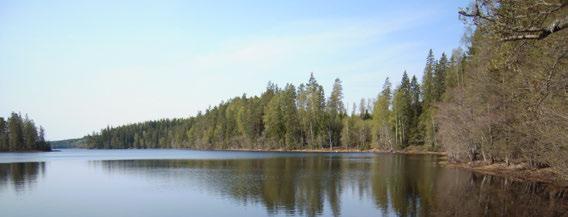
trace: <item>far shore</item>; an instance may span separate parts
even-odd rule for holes
[[[531,168],[523,163],[513,164],[507,165],[501,162],[492,164],[487,162],[480,161],[470,162],[450,162],[447,157],[447,153],[440,151],[429,151],[426,147],[418,146],[410,146],[402,150],[386,150],[374,148],[370,149],[364,149],[337,147],[332,149],[328,148],[308,149],[286,149],[280,148],[276,149],[246,148],[214,149],[208,151],[225,151],[248,152],[278,152],[301,153],[376,153],[393,154],[416,155],[435,155],[440,156],[440,165],[450,168],[456,168],[469,170],[480,173],[485,174],[509,178],[516,181],[522,181],[539,182],[553,185],[559,187],[568,188],[568,181],[557,174],[550,168]],[[59,151],[56,148],[51,151]],[[196,150],[204,150],[202,149],[193,149]],[[189,150],[187,149],[179,149],[182,150]]]
[[[317,153],[380,153],[401,154],[418,154],[441,155],[446,155],[446,153],[444,152],[427,151],[411,149],[407,150],[393,150],[371,149],[363,149],[349,148],[345,148],[339,147],[341,148],[335,148],[331,149],[327,148],[309,149],[260,149],[242,148],[220,149],[214,149],[220,151],[232,151],[255,152],[294,152]]]
[[[469,170],[480,173],[485,174],[509,178],[516,181],[521,181],[540,182],[550,184],[559,187],[568,187],[568,181],[564,180],[550,168],[531,168],[524,164],[523,163],[506,165],[505,163],[495,163],[491,164],[487,162],[479,161],[466,163],[458,162],[452,162],[448,161],[446,152],[432,151],[426,150],[422,147],[411,146],[406,149],[400,150],[365,149],[345,148],[340,147],[331,149],[327,148],[317,149],[251,149],[247,148],[229,149],[223,149],[218,151],[232,151],[255,152],[293,152],[316,153],[379,153],[394,154],[417,155],[437,155],[442,157],[440,163],[440,164],[449,168],[457,168]]]

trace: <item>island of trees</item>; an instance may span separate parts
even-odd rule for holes
[[[84,138],[88,148],[180,148],[203,149],[305,149],[342,148],[400,150],[412,145],[435,151],[445,150],[450,160],[464,162],[477,161],[513,163],[523,162],[533,167],[549,167],[568,178],[568,33],[565,29],[568,25],[568,3],[564,1],[536,1],[476,0],[468,7],[459,11],[461,17],[473,30],[466,34],[464,47],[455,50],[449,55],[442,53],[437,59],[431,49],[427,54],[422,81],[404,72],[400,83],[393,86],[387,78],[375,99],[363,99],[348,112],[342,98],[343,92],[341,80],[336,79],[330,94],[326,96],[323,88],[312,74],[306,83],[298,85],[286,84],[283,88],[271,83],[261,95],[236,97],[189,118],[160,120],[103,129]]]
[[[37,127],[32,119],[29,119],[27,115],[23,118],[21,114],[12,112],[9,118],[6,120],[2,117],[0,117],[0,152],[11,152],[34,151],[50,151],[51,149],[50,144],[45,139],[45,131],[43,127]]]

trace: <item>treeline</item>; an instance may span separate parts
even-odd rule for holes
[[[17,151],[50,151],[51,147],[44,137],[45,135],[45,130],[40,125],[39,130],[31,119],[26,115],[24,119],[21,114],[12,112],[10,117],[6,120],[2,117],[0,117],[0,152]]]
[[[105,129],[86,137],[86,144],[92,148],[185,148],[208,149],[249,148],[268,149],[272,148],[297,149],[332,148],[338,147],[363,149],[376,148],[386,150],[403,149],[410,145],[422,146],[431,150],[445,149],[452,161],[525,162],[534,167],[551,167],[557,172],[568,175],[568,37],[566,29],[568,25],[568,4],[564,1],[522,1],[474,0],[471,6],[460,11],[461,16],[474,30],[466,35],[464,48],[455,49],[450,56],[442,54],[437,59],[432,51],[428,52],[421,82],[414,76],[404,73],[400,83],[393,88],[388,78],[375,99],[364,99],[348,113],[344,105],[341,81],[336,79],[330,95],[326,97],[323,88],[312,75],[307,83],[296,86],[288,84],[282,88],[271,83],[260,96],[234,98],[187,119],[162,120]]]
[[[61,149],[80,148],[84,148],[84,144],[85,144],[84,138],[79,138],[75,139],[70,139],[54,141],[49,141],[50,144],[53,149]]]
[[[108,127],[100,132],[86,137],[87,146],[93,148],[179,148],[212,149],[247,148],[260,149],[295,149],[354,148],[361,149],[378,148],[386,150],[402,149],[410,145],[421,145],[426,144],[429,149],[438,149],[439,145],[435,142],[431,109],[433,104],[440,101],[447,83],[453,84],[463,55],[457,51],[449,60],[444,53],[437,61],[432,51],[428,54],[423,86],[414,75],[410,78],[405,71],[400,82],[393,90],[387,77],[381,92],[376,99],[361,99],[359,106],[353,104],[351,113],[348,115],[343,100],[343,87],[340,79],[335,80],[330,94],[326,96],[323,88],[312,74],[307,82],[299,85],[287,84],[282,88],[273,83],[269,83],[265,91],[259,96],[249,97],[245,95],[231,99],[190,118],[152,121],[112,128]]]
[[[100,131],[100,133],[94,133],[84,138],[82,146],[89,148],[110,149],[143,148],[189,148],[187,141],[188,131],[193,124],[193,118],[188,119],[166,119],[155,121],[151,121],[123,126],[114,128],[108,127]]]

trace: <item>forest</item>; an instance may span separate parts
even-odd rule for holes
[[[312,74],[306,83],[281,87],[269,82],[265,91],[258,96],[235,97],[188,118],[159,120],[116,127],[108,127],[85,137],[85,145],[90,148],[178,148],[201,149],[322,149],[343,148],[393,150],[402,150],[410,146],[420,146],[428,150],[447,152],[449,160],[463,162],[480,161],[514,163],[523,162],[535,167],[549,167],[568,178],[568,34],[565,29],[568,25],[568,2],[563,0],[552,3],[546,1],[474,0],[469,6],[457,12],[470,31],[465,32],[462,47],[454,49],[451,54],[442,53],[437,58],[432,50],[428,51],[421,80],[404,72],[401,82],[394,85],[387,79],[374,97],[362,100],[348,111],[343,101],[342,80],[336,79],[330,94],[326,95],[322,86]]]
[[[28,116],[22,117],[22,115],[14,112],[13,111],[7,120],[0,116],[0,152],[29,151],[50,151],[51,149],[50,144],[45,139],[45,131],[43,127],[37,127],[32,119],[28,118]]]

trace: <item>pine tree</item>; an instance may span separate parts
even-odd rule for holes
[[[0,151],[8,151],[9,147],[8,140],[8,136],[7,123],[3,117],[0,117]]]
[[[40,149],[35,145],[37,145],[38,137],[37,129],[35,126],[34,122],[26,116],[24,120],[23,127],[24,146],[26,150],[36,150]]]
[[[427,110],[430,106],[431,104],[434,100],[435,93],[434,86],[434,71],[436,64],[435,58],[432,49],[430,49],[428,55],[426,59],[426,65],[424,71],[422,87],[423,110]]]
[[[402,80],[400,85],[395,92],[393,102],[393,106],[395,130],[395,143],[397,147],[401,149],[406,147],[408,144],[411,125],[412,114],[410,88],[410,81],[406,72],[406,70],[403,74]]]
[[[22,119],[20,115],[13,112],[8,120],[9,143],[9,150],[12,151],[23,150],[24,148],[23,122]]]
[[[265,109],[264,120],[264,124],[266,127],[266,138],[274,142],[270,145],[280,145],[284,144],[284,139],[285,129],[284,120],[280,105],[282,100],[281,101],[282,95],[277,93],[271,100]]]
[[[413,75],[410,84],[411,109],[410,131],[409,136],[410,144],[415,145],[422,144],[423,140],[422,135],[422,129],[420,129],[419,118],[422,112],[422,105],[420,97],[421,96],[420,85],[417,80],[416,76]]]
[[[296,90],[295,86],[291,84],[287,84],[282,94],[281,103],[281,109],[284,123],[285,133],[284,138],[284,142],[288,148],[292,148],[295,146],[297,146],[300,140],[300,130],[298,117],[298,113],[296,105]]]
[[[330,147],[336,146],[340,145],[341,140],[340,142],[342,123],[342,117],[345,112],[345,107],[343,103],[343,90],[341,81],[338,77],[334,82],[333,88],[327,104],[328,122],[327,126],[328,130],[328,143]]]
[[[422,109],[421,113],[419,117],[419,127],[421,130],[425,146],[426,145],[434,148],[435,142],[435,131],[432,113],[431,108],[435,100],[435,88],[434,71],[437,64],[436,63],[432,50],[430,48],[428,55],[426,59],[426,65],[424,71],[424,75],[422,85],[422,92],[421,90],[422,98]]]
[[[308,134],[310,131],[309,126],[310,128],[310,123],[308,111],[308,95],[309,95],[305,84],[300,84],[297,91],[297,100],[296,104],[297,104],[298,115],[300,126],[300,143],[302,146],[307,145],[308,141]]]
[[[317,82],[312,72],[309,81],[306,87],[307,91],[307,122],[308,127],[307,132],[308,145],[312,148],[319,145],[320,147],[325,142],[326,134],[325,124],[324,120],[325,102],[325,97],[323,87],[317,83]]]
[[[442,96],[444,93],[446,89],[446,75],[448,67],[448,60],[444,52],[441,56],[435,67],[433,78],[434,82],[433,95],[434,95],[433,99],[436,101],[440,101]]]
[[[40,125],[38,136],[38,146],[39,150],[42,150],[47,151],[51,150],[50,144],[45,140],[45,129],[41,126]]]

